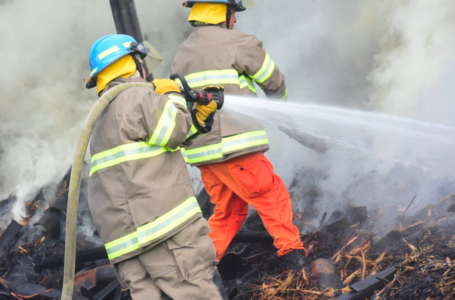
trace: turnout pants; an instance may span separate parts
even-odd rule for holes
[[[124,288],[129,289],[133,300],[163,299],[174,299],[178,300],[189,299],[223,300],[221,293],[214,281],[223,288],[216,267],[215,250],[212,242],[207,233],[211,231],[206,221],[200,218],[167,240],[161,243],[144,253],[116,264],[115,267],[118,277]]]
[[[292,203],[286,187],[280,177],[275,174],[272,165],[262,152],[237,157],[225,162],[199,166],[205,187],[213,202],[216,206],[209,222],[212,231],[210,235],[216,248],[218,261],[222,258],[232,240],[241,227],[248,214],[248,204],[252,205],[258,212],[267,230],[274,239],[274,244],[278,251],[278,257],[296,249],[304,249],[299,235],[299,231],[292,222],[293,218]]]

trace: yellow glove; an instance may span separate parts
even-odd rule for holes
[[[196,107],[196,117],[199,122],[199,124],[204,125],[206,120],[212,113],[216,111],[217,107],[217,103],[213,101],[207,105],[203,105],[197,104]]]
[[[224,90],[224,86],[220,85],[215,85],[211,86],[208,86],[203,89],[204,91],[207,90]]]
[[[158,94],[164,94],[170,92],[174,92],[181,93],[180,88],[178,84],[174,80],[166,79],[156,79],[152,82],[155,86],[155,92]]]

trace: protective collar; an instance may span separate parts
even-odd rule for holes
[[[226,4],[220,3],[195,3],[192,8],[188,21],[192,22],[193,21],[211,24],[219,24],[225,22],[228,8]]]
[[[136,71],[136,63],[131,55],[126,55],[112,64],[102,71],[97,75],[97,90],[98,94],[107,86],[109,82],[110,82],[116,78],[121,77],[126,78],[132,76]]]

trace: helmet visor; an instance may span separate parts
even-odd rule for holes
[[[255,8],[255,4],[254,0],[242,0],[242,4],[244,8],[248,10],[251,9]]]
[[[139,43],[137,44],[133,43],[131,49],[139,53],[141,58],[143,61],[145,65],[147,71],[147,75],[151,74],[158,66],[162,63],[163,59],[159,54],[151,45],[148,41],[144,41],[143,43]]]
[[[160,55],[151,45],[148,41],[144,41],[143,44],[146,50],[146,55],[143,59],[144,62],[147,67],[148,75],[155,71],[161,63],[162,63],[163,59]]]

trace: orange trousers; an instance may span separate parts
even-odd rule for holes
[[[304,249],[299,235],[299,231],[292,222],[293,216],[291,200],[286,187],[280,177],[275,174],[272,165],[262,152],[237,157],[221,163],[199,166],[203,182],[212,202],[216,205],[214,213],[208,221],[212,231],[210,235],[216,248],[218,261],[222,258],[235,235],[240,229],[248,213],[248,204],[252,205],[258,212],[267,230],[274,239],[274,244],[278,251],[278,257],[296,249]]]

